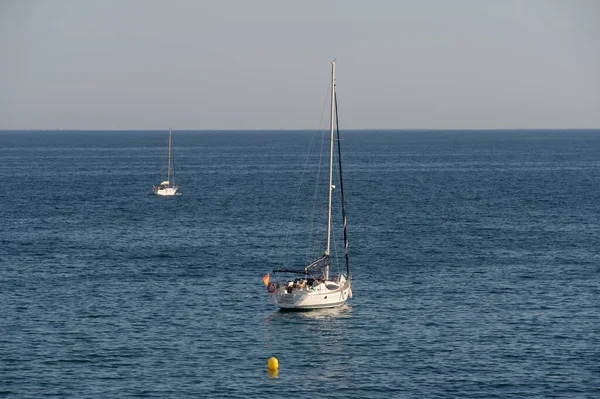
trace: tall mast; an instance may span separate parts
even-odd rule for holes
[[[343,232],[346,267],[347,278],[350,279],[351,278],[349,268],[349,247],[347,231],[347,223],[343,180],[342,167],[341,144],[340,134],[339,127],[339,117],[337,99],[337,94],[335,100],[335,112],[336,124],[338,153],[339,171],[339,180],[341,196],[342,208]]]
[[[168,180],[170,186],[171,184],[171,140],[172,132],[170,127],[169,132],[169,136],[168,155]]]
[[[329,183],[328,206],[328,212],[327,245],[325,254],[330,255],[331,235],[332,202],[333,178],[333,162],[334,140],[334,122],[335,100],[335,59],[332,63],[331,97],[330,124],[330,151],[329,174]],[[329,279],[329,266],[328,263],[325,267],[325,279]]]

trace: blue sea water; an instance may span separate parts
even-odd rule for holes
[[[309,208],[314,190],[299,188],[314,164],[308,149],[321,140],[321,133],[293,131],[244,132],[176,131],[173,135],[176,177],[183,195],[166,199],[151,195],[151,188],[165,177],[167,132],[0,131],[0,384],[0,397],[33,398],[45,397],[252,398],[277,397],[422,398],[600,398],[600,131],[352,131],[343,133],[342,141],[354,298],[343,309],[282,314],[270,302],[260,278],[280,262],[302,264],[306,259],[305,233],[312,228],[301,212]],[[281,367],[276,375],[267,373],[267,358],[277,356]]]

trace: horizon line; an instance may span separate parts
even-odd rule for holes
[[[600,130],[600,127],[570,128],[561,127],[549,128],[524,128],[513,127],[509,128],[353,128],[339,129],[342,131],[434,131],[589,131]],[[131,132],[154,132],[167,131],[171,128],[154,128],[150,129],[140,128],[127,128],[123,129],[119,128],[105,129],[84,129],[70,128],[66,129],[54,128],[23,128],[19,129],[0,129],[0,132],[20,132],[25,131],[62,132],[73,132],[77,131],[86,132],[108,132],[112,131]],[[309,132],[328,131],[329,129],[300,128],[296,129],[257,128],[249,129],[212,129],[172,128],[175,131],[200,132]]]

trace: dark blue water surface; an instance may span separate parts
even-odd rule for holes
[[[312,147],[322,139],[318,132],[173,132],[176,178],[183,195],[167,199],[151,195],[152,186],[165,178],[167,132],[4,132],[0,135],[0,397],[64,397],[89,398],[128,397],[177,398],[197,397],[502,398],[600,398],[600,131],[351,131],[342,136],[354,296],[349,305],[334,311],[280,313],[270,302],[260,278],[276,265],[298,266],[311,256],[305,237],[313,228],[304,212],[310,208],[315,190],[298,188],[316,172]],[[265,366],[270,355],[279,358],[279,374],[269,375]]]

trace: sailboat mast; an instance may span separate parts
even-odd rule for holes
[[[169,133],[169,137],[168,156],[168,176],[167,180],[169,183],[170,186],[171,184],[171,153],[172,135],[172,131],[170,127]]]
[[[335,113],[336,123],[338,153],[339,171],[339,179],[341,196],[342,208],[343,232],[346,267],[347,278],[350,279],[349,256],[349,246],[347,230],[347,222],[345,201],[344,192],[343,178],[342,167],[341,144],[340,134],[339,127],[339,117],[337,99],[337,94],[335,100]]]
[[[328,211],[327,246],[325,254],[330,255],[331,237],[332,202],[333,180],[333,162],[334,140],[334,122],[335,100],[335,59],[332,63],[331,97],[330,118],[330,151],[329,174],[329,182],[328,205]],[[325,279],[329,279],[329,265],[325,265]]]

